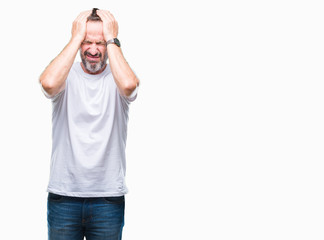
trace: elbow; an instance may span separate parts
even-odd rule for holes
[[[139,85],[139,81],[136,77],[133,81],[131,81],[124,85],[123,90],[125,96],[129,97],[138,86]]]
[[[39,79],[39,83],[40,83],[43,89],[47,94],[50,98],[51,97],[54,95],[54,85],[51,83],[52,82],[42,76]]]

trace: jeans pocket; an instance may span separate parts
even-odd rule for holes
[[[106,203],[113,204],[123,204],[125,201],[125,197],[123,196],[119,196],[117,197],[103,197],[103,199]]]
[[[58,202],[62,200],[63,198],[63,196],[57,194],[51,193],[49,193],[48,196],[48,200],[51,201]]]

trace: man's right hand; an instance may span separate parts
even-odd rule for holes
[[[88,15],[89,17],[92,11],[86,11],[81,13],[80,13],[78,17],[74,20],[72,28],[72,35],[71,39],[64,49],[60,53],[46,68],[39,78],[39,80],[48,97],[52,97],[56,95],[60,92],[64,90],[65,86],[65,81],[72,66],[76,55],[80,47],[86,36],[86,26]]]
[[[80,13],[76,19],[74,20],[72,28],[72,39],[78,40],[80,43],[80,45],[85,38],[86,34],[86,27],[87,19],[90,15],[91,13],[90,9],[89,11],[85,11]]]

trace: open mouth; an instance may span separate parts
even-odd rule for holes
[[[85,55],[88,60],[91,61],[98,62],[96,61],[100,60],[100,53],[98,53],[94,55],[91,54],[87,52],[85,52]]]

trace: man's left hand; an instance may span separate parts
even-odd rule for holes
[[[97,13],[101,19],[103,23],[103,33],[105,41],[107,41],[114,38],[117,38],[118,32],[118,24],[114,17],[109,11],[105,10],[97,10]]]

